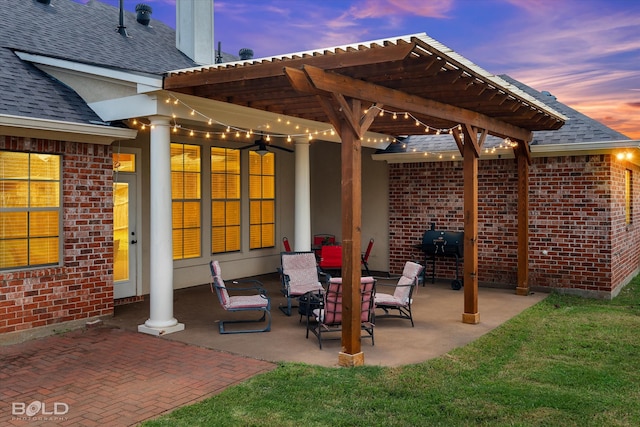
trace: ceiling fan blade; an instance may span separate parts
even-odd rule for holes
[[[278,149],[292,153],[294,152],[294,150],[287,148],[274,145],[266,145],[269,147],[273,148]]]

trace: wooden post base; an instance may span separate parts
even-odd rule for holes
[[[527,287],[517,287],[516,290],[516,295],[526,296],[530,294],[530,289]]]
[[[462,321],[463,323],[472,324],[478,324],[480,321],[479,317],[479,313],[463,313],[462,317]]]
[[[360,352],[355,354],[348,354],[343,352],[339,352],[338,363],[339,366],[345,367],[364,366],[364,353]]]

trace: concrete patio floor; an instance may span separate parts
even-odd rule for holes
[[[415,327],[407,320],[395,319],[376,319],[374,347],[368,339],[362,341],[365,365],[395,366],[422,362],[439,356],[475,340],[524,310],[542,300],[547,294],[543,293],[533,293],[527,296],[518,296],[513,289],[480,288],[478,294],[480,323],[474,325],[462,323],[463,301],[463,290],[452,290],[447,280],[419,287],[414,296],[413,308]],[[272,328],[270,332],[245,334],[219,335],[217,321],[237,319],[242,313],[228,313],[223,310],[208,284],[175,291],[174,296],[174,317],[186,326],[184,331],[165,335],[161,338],[271,362],[286,361],[337,367],[338,354],[341,349],[340,339],[323,341],[323,350],[319,349],[317,339],[312,335],[305,340],[306,327],[297,312],[289,318],[277,308],[287,303],[280,291],[280,281],[276,273],[257,277],[266,287],[272,300]],[[114,317],[106,321],[106,325],[132,331],[149,318],[149,303],[147,298],[142,302],[116,307]],[[379,285],[378,292],[383,292]]]

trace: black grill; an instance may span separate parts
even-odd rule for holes
[[[464,244],[463,240],[464,236],[463,232],[442,231],[436,230],[426,230],[423,235],[422,244],[420,248],[425,254],[431,256],[438,255],[463,257],[464,249]]]
[[[451,282],[451,287],[456,290],[460,289],[463,285],[462,281],[459,277],[459,263],[463,260],[464,250],[464,232],[459,232],[436,230],[433,223],[431,229],[424,232],[422,239],[422,243],[413,246],[423,252],[425,256],[425,267],[430,260],[432,264],[432,283],[435,282],[436,259],[440,257],[454,257],[456,260],[456,278]]]

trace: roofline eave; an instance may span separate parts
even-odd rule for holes
[[[632,163],[640,165],[640,140],[621,140],[617,141],[610,141],[535,145],[531,146],[531,157],[554,157],[566,155],[582,155],[615,154],[622,151],[634,153]],[[462,160],[460,153],[456,148],[455,150],[426,151],[413,151],[397,153],[377,153],[372,155],[372,159],[378,161],[385,161],[390,164],[395,163],[411,163],[457,161]],[[503,159],[514,158],[513,149],[502,148],[487,152],[483,151],[480,156],[480,160]]]
[[[79,74],[122,81],[128,82],[136,84],[140,93],[162,89],[163,81],[163,76],[159,74],[143,73],[139,72],[118,70],[112,68],[71,61],[66,59],[62,59],[20,51],[15,51],[15,53],[20,59],[34,64],[62,69]]]
[[[54,120],[19,116],[0,114],[0,133],[16,136],[36,138],[56,139],[73,142],[92,143],[102,145],[109,145],[115,141],[120,140],[136,139],[137,131],[133,129],[112,127],[104,125],[76,123]]]

